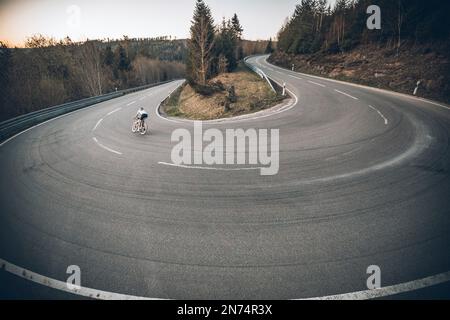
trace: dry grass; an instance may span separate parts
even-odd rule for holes
[[[422,81],[417,95],[424,97],[450,103],[450,58],[443,53],[434,52],[426,45],[417,45],[405,44],[401,49],[398,56],[396,49],[387,46],[363,45],[343,54],[327,54],[320,52],[313,55],[289,55],[281,53],[276,53],[271,56],[269,61],[273,63],[290,69],[294,62],[297,71],[341,80],[412,94],[418,80]]]
[[[210,96],[204,96],[196,92],[189,84],[184,87],[180,94],[177,106],[173,105],[169,105],[165,107],[165,112],[172,116],[177,116],[195,120],[209,120],[230,117],[254,112],[276,105],[280,100],[276,94],[271,91],[270,87],[266,82],[250,71],[241,66],[236,72],[219,75],[210,81],[215,82],[220,81],[227,88],[234,85],[237,99],[235,103],[231,103],[228,111],[225,110],[225,104],[228,95],[227,91],[218,92]]]

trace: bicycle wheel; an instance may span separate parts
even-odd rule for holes
[[[141,135],[145,135],[146,134],[148,127],[147,129],[147,124],[145,123],[144,125],[140,127],[140,131],[139,129]]]
[[[138,131],[138,123],[135,121],[132,126],[132,132],[135,133]]]

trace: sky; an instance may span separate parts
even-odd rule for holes
[[[142,37],[172,36],[179,39],[189,37],[189,29],[194,7],[195,0],[65,0],[0,0],[0,40],[12,45],[22,46],[26,38],[34,34],[40,34],[58,39],[68,36],[75,41],[90,39],[122,38],[126,34],[129,38]],[[223,17],[229,18],[236,12],[244,29],[244,39],[259,40],[274,38],[287,17],[293,13],[295,6],[301,0],[205,0],[211,9],[216,23],[220,22]],[[332,5],[336,0],[328,0]]]

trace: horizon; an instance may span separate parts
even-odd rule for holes
[[[40,1],[24,0],[2,0],[0,4],[0,41],[6,42],[10,46],[22,47],[28,38],[38,34],[59,40],[69,37],[75,42],[89,40],[121,39],[125,36],[132,38],[154,38],[164,36],[180,39],[189,39],[189,30],[196,0],[176,0],[171,2],[159,0],[155,0],[144,2],[140,0],[130,0],[125,3],[118,0],[107,1],[103,0],[92,1],[86,0],[44,0]],[[275,39],[279,30],[286,19],[291,16],[300,0],[284,0],[275,2],[271,0],[248,0],[244,2],[236,0],[231,0],[225,3],[218,0],[207,0],[206,2],[211,9],[216,25],[224,18],[231,18],[233,14],[237,14],[244,29],[243,38],[247,40],[262,40]],[[170,12],[171,17],[162,16],[164,12]],[[335,0],[328,0],[330,5],[334,5]],[[173,11],[175,1],[177,10]],[[125,23],[119,23],[122,18]],[[272,20],[271,24],[266,22]]]

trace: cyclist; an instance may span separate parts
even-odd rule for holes
[[[142,127],[144,126],[144,122],[147,117],[148,119],[148,114],[144,109],[142,106],[138,111],[136,115],[136,119],[140,120],[141,121],[140,126]]]

